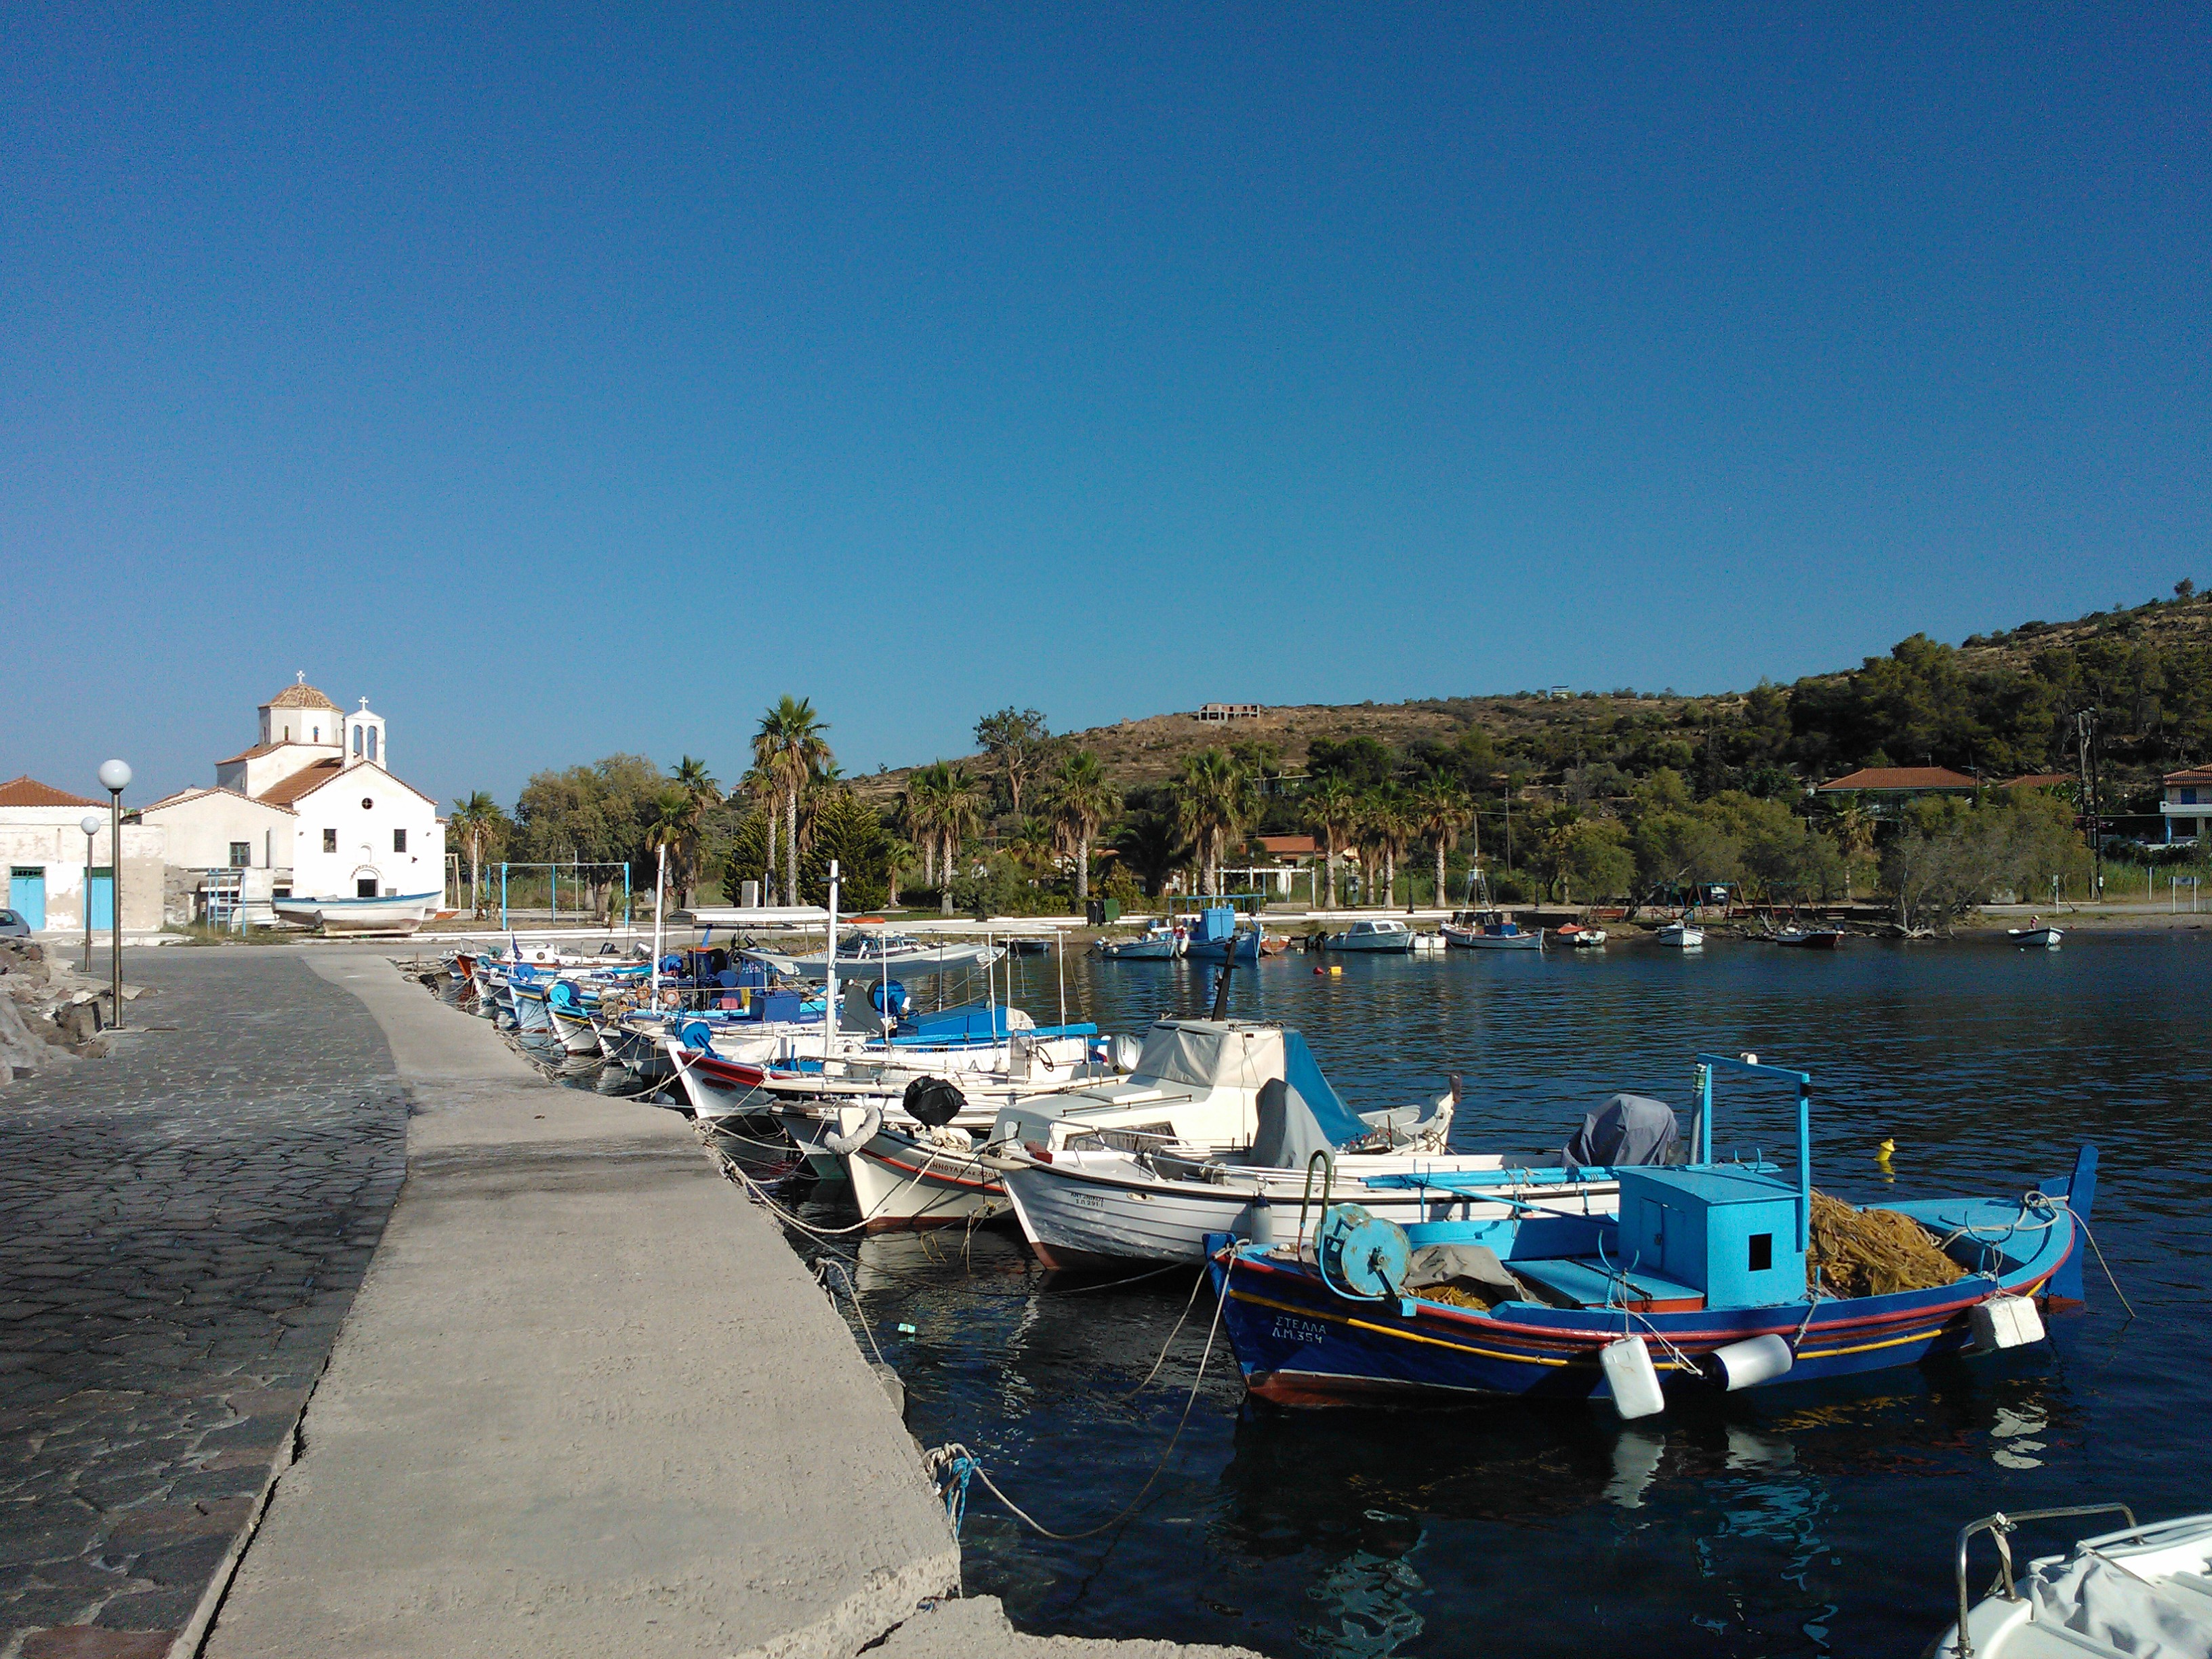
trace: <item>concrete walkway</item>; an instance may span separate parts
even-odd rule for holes
[[[283,1477],[206,1641],[215,1659],[283,1655],[852,1655],[958,1587],[959,1556],[908,1437],[841,1319],[771,1223],[725,1182],[674,1113],[549,1085],[481,1021],[445,1007],[373,953],[328,951],[315,969],[355,993],[375,1017],[412,1100],[406,1185],[303,1421],[300,1459]],[[1165,1647],[1017,1638],[993,1601],[924,1619],[897,1651],[1150,1655]]]

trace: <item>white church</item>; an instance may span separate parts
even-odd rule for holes
[[[172,870],[238,873],[236,896],[251,909],[271,897],[379,897],[443,892],[445,885],[445,826],[432,799],[392,775],[386,721],[367,706],[344,712],[301,675],[258,708],[258,742],[216,765],[216,787],[183,791],[142,810],[137,817],[166,831],[166,861]]]

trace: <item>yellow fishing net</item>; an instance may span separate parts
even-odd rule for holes
[[[1935,1240],[1919,1223],[1898,1212],[1876,1208],[1861,1210],[1816,1191],[1812,1194],[1811,1247],[1808,1259],[1808,1278],[1817,1267],[1821,1286],[1832,1296],[1852,1297],[1948,1285],[1964,1276],[1964,1270],[1936,1248]]]

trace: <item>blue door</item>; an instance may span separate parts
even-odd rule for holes
[[[87,900],[89,909],[89,925],[94,930],[112,929],[113,920],[113,884],[112,868],[96,867],[88,872]]]
[[[45,873],[43,866],[11,866],[8,907],[23,918],[29,927],[35,931],[45,928]]]

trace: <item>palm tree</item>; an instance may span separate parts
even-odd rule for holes
[[[470,902],[471,915],[481,913],[481,863],[484,848],[501,826],[505,817],[494,798],[488,792],[476,791],[465,801],[456,798],[448,826],[459,833],[468,848],[471,862]]]
[[[1166,814],[1139,811],[1127,820],[1115,839],[1114,848],[1122,866],[1140,879],[1150,895],[1164,892],[1171,876],[1188,855],[1188,849],[1179,838],[1174,819]]]
[[[647,848],[668,850],[680,906],[689,907],[694,881],[693,864],[702,813],[698,800],[673,781],[659,790],[648,806],[646,827]]]
[[[1055,823],[1073,844],[1075,863],[1075,901],[1079,908],[1088,900],[1091,843],[1105,816],[1118,805],[1118,796],[1107,781],[1097,754],[1087,749],[1073,753],[1063,761],[1050,787],[1050,801]]]
[[[773,902],[777,862],[778,824],[781,815],[781,793],[769,772],[757,765],[745,773],[731,795],[732,801],[742,796],[752,801],[763,816],[764,833],[763,866],[762,890],[767,902]]]
[[[954,913],[951,890],[955,864],[960,845],[981,829],[988,796],[963,767],[947,767],[945,786],[938,803],[938,831],[943,848],[943,868],[940,889],[942,915],[949,916]]]
[[[831,750],[821,734],[829,728],[811,708],[811,701],[784,696],[765,713],[751,744],[756,764],[773,783],[785,809],[785,903],[795,906],[798,902],[798,837],[799,800],[810,775],[831,759]]]
[[[951,786],[951,768],[939,760],[910,773],[903,800],[907,832],[921,849],[926,885],[938,885],[937,862],[944,811],[943,802]]]
[[[1307,791],[1302,816],[1308,827],[1322,834],[1326,848],[1326,908],[1333,909],[1337,905],[1338,886],[1336,870],[1337,851],[1340,839],[1349,838],[1358,821],[1358,801],[1353,791],[1341,776],[1331,775]]]
[[[1436,775],[1421,787],[1410,802],[1410,818],[1418,833],[1430,842],[1434,856],[1434,903],[1442,908],[1445,902],[1445,868],[1448,847],[1463,834],[1474,817],[1472,803],[1461,787],[1448,778]]]
[[[1202,890],[1209,894],[1220,893],[1220,867],[1228,843],[1255,812],[1256,793],[1250,774],[1223,750],[1214,747],[1186,757],[1176,781],[1178,827],[1191,839],[1199,858]]]
[[[1371,860],[1370,869],[1380,866],[1379,904],[1385,908],[1395,901],[1395,862],[1412,837],[1413,830],[1401,798],[1395,787],[1385,786],[1370,792],[1362,801],[1358,832],[1363,850]]]
[[[1061,839],[1052,823],[1032,815],[1021,819],[1013,836],[1006,842],[1004,850],[1033,875],[1040,875],[1052,867],[1061,849]]]

